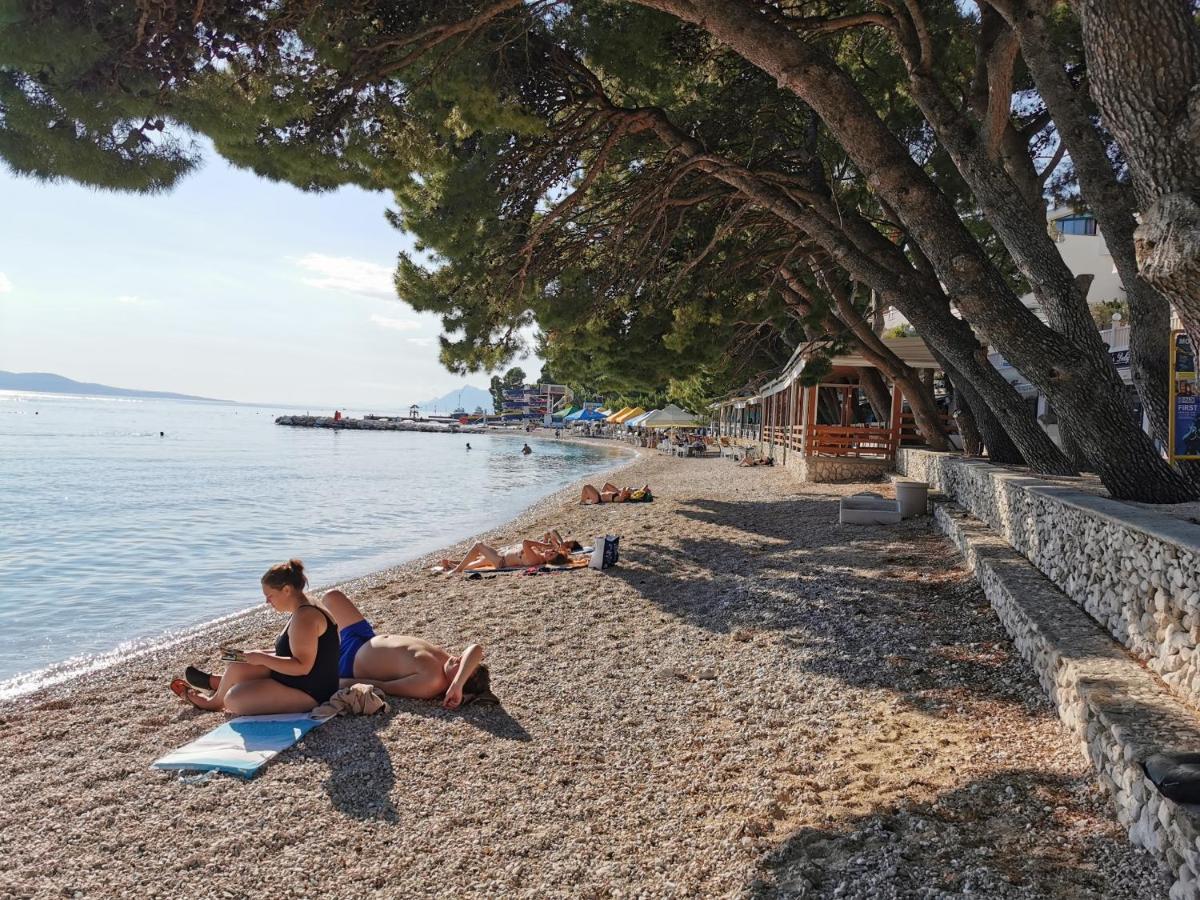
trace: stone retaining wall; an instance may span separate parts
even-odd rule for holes
[[[903,475],[925,481],[986,523],[1188,702],[1200,705],[1200,526],[1157,512],[1042,481],[980,461],[924,450],[902,449],[896,463]]]
[[[802,452],[790,449],[785,453],[782,447],[764,442],[759,443],[760,454],[772,456],[777,464],[782,464],[802,481],[818,483],[859,482],[877,481],[894,469],[894,463],[889,460],[842,457],[805,457]]]
[[[948,503],[935,504],[935,521],[960,548],[1021,655],[1031,665],[1064,722],[1075,735],[1134,844],[1152,852],[1176,879],[1169,894],[1173,900],[1200,896],[1200,824],[1195,811],[1164,798],[1144,774],[1140,763],[1154,752],[1189,752],[1200,748],[1200,719],[1159,680],[1133,660],[1090,618],[987,527]]]

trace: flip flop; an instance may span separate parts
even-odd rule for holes
[[[212,681],[212,675],[194,666],[188,665],[185,670],[185,678],[188,683],[196,688],[209,691],[213,690]]]
[[[192,694],[196,689],[183,679],[175,678],[170,682],[170,690],[178,697],[197,709],[201,709],[194,701]]]

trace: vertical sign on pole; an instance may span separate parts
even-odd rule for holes
[[[1196,355],[1186,334],[1179,329],[1172,333],[1171,352],[1170,421],[1171,445],[1169,454],[1170,460],[1200,460],[1200,417],[1198,407],[1200,400],[1197,395],[1197,368]]]

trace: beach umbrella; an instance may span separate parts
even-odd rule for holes
[[[700,423],[699,417],[684,410],[674,404],[669,404],[667,407],[649,414],[639,423],[645,427],[660,428],[687,427],[696,425]]]
[[[582,409],[576,414],[579,421],[602,421],[606,418],[604,415],[595,410]]]
[[[645,409],[642,407],[638,406],[626,411],[618,414],[616,421],[617,424],[627,424],[629,420],[644,413]]]
[[[626,420],[624,424],[629,427],[640,427],[644,422],[646,418],[658,410],[652,410],[648,412],[645,412]]]
[[[632,407],[624,407],[618,411],[608,415],[605,420],[608,423],[615,423],[619,420],[620,416],[628,412]]]

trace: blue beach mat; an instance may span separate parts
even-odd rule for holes
[[[205,735],[155,761],[151,767],[166,770],[218,771],[250,778],[268,761],[280,752],[295,744],[310,731],[325,722],[328,718],[313,718],[308,713],[237,717],[226,722]]]

